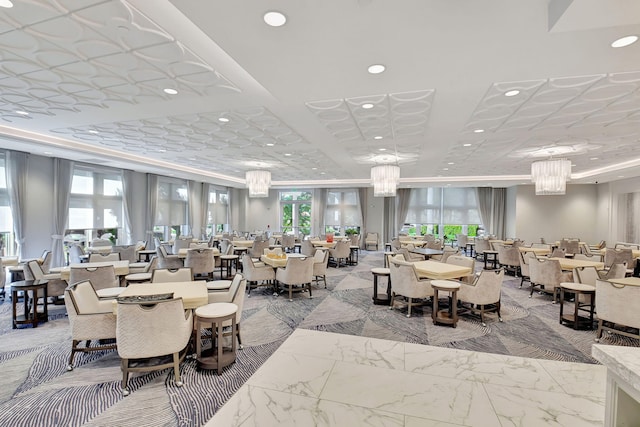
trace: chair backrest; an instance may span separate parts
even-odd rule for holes
[[[190,338],[193,327],[191,312],[186,315],[181,297],[150,302],[128,302],[118,301],[117,308],[116,340],[118,344],[117,348],[119,356],[124,359],[147,358],[176,353],[185,348]]]
[[[310,240],[304,240],[301,245],[301,253],[307,256],[312,256],[315,254],[316,250]]]
[[[378,241],[378,233],[376,232],[368,232],[366,236],[365,241],[368,243],[377,243]]]
[[[561,239],[559,247],[565,249],[565,253],[568,254],[575,254],[580,252],[579,245],[579,240],[569,239]]]
[[[89,255],[89,262],[104,262],[119,261],[121,260],[120,255],[120,253],[116,252],[111,252],[113,253],[105,254],[97,253],[93,253]]]
[[[193,281],[193,274],[191,268],[187,267],[173,269],[163,268],[154,270],[152,274],[151,282],[154,283],[179,282],[188,282]]]
[[[482,270],[474,282],[475,291],[473,303],[481,305],[492,304],[500,301],[502,284],[505,272],[503,268],[495,270]]]
[[[293,258],[288,258],[287,263],[284,269],[278,269],[277,274],[277,280],[289,285],[293,285],[295,284],[300,285],[312,282],[313,278],[313,265],[314,261],[312,257],[308,257],[304,258],[300,257],[295,257]]]
[[[423,237],[423,241],[427,241],[427,242],[431,241],[435,241],[435,235],[431,234],[425,234]]]
[[[392,250],[397,250],[402,248],[400,240],[397,238],[393,238],[391,242],[391,246]]]
[[[533,257],[535,258],[536,256],[534,252],[523,252],[519,251],[519,262],[521,273],[521,275],[525,277],[529,277],[530,275],[530,258]]]
[[[188,249],[184,264],[185,267],[191,268],[193,274],[207,274],[213,272],[215,269],[215,262],[213,250],[207,247],[208,248]]]
[[[52,252],[49,250],[45,250],[43,253],[41,265],[42,271],[46,274],[48,274],[50,270],[52,259]]]
[[[424,246],[428,249],[442,250],[444,249],[442,243],[443,242],[439,239],[434,239],[436,240],[428,241],[426,242],[428,243]]]
[[[449,257],[458,254],[458,253],[457,249],[449,246],[445,246],[447,247],[442,248],[443,252],[442,256],[441,254],[440,262],[445,263],[446,263]]]
[[[24,270],[26,272],[28,269],[29,271],[33,277],[32,281],[33,280],[42,280],[44,277],[44,273],[41,268],[41,266],[37,260],[32,260],[26,263]],[[25,278],[27,278],[26,276],[25,274]]]
[[[106,265],[108,266],[84,268],[86,267],[71,267],[70,270],[69,283],[72,284],[83,281],[90,281],[94,289],[98,290],[107,288],[118,287],[119,283],[118,279],[115,273],[115,269],[113,265]]]
[[[549,256],[551,258],[565,258],[566,256],[566,249],[557,247],[559,248],[555,248]]]
[[[284,253],[283,252],[282,248],[276,248],[270,249],[267,247],[263,249],[263,255],[281,255]],[[256,257],[254,258],[260,258],[258,257],[260,256]]]
[[[172,249],[172,253],[175,254],[179,254],[180,249],[188,249],[190,244],[193,240],[190,238],[176,238],[174,242]]]
[[[513,267],[520,265],[519,256],[520,251],[518,247],[512,247],[501,245],[497,246],[498,254],[498,261],[501,265],[505,265]]]
[[[590,285],[595,286],[596,282],[599,278],[598,272],[595,267],[589,266],[583,267],[578,267],[574,269],[574,278],[577,282]]]
[[[627,266],[626,262],[621,262],[623,263],[618,263],[612,264],[608,271],[604,272],[601,276],[602,279],[608,280],[618,278],[622,278],[626,276],[627,270]]]
[[[314,262],[313,265],[313,272],[314,276],[322,276],[326,274],[329,258],[329,252],[325,250],[317,250],[313,257]]]
[[[626,262],[628,266],[633,266],[633,250],[629,248],[621,248],[617,249],[607,248],[605,252],[604,261],[605,267],[611,267],[613,264],[618,263]]]
[[[100,313],[111,313],[113,309],[112,300],[101,300],[97,294],[90,280],[83,280],[68,286],[65,290],[65,305],[69,316],[69,320],[73,323],[75,316]]]
[[[91,246],[95,247],[102,246],[112,246],[112,244],[110,240],[101,238],[96,238],[91,241]]]
[[[249,254],[254,258],[258,258],[263,254],[264,254],[265,249],[268,250],[269,248],[269,243],[268,241],[260,240],[256,241],[254,240],[253,244],[249,251]]]
[[[295,242],[295,237],[291,235],[283,235],[282,240],[282,246],[285,248],[290,249],[290,250],[294,248]]]
[[[143,271],[147,273],[152,272],[157,268],[158,264],[158,259],[157,255],[152,256],[152,257],[147,265]]]
[[[637,250],[640,249],[640,245],[632,243],[617,242],[614,247],[616,249],[633,249]]]
[[[337,242],[335,247],[332,252],[332,256],[338,258],[345,258],[350,256],[351,251],[350,247],[351,245],[349,241],[341,241]]]
[[[114,246],[112,251],[119,254],[121,260],[127,260],[131,263],[134,263],[138,261],[136,246],[134,245],[129,245],[125,246]]]
[[[189,249],[205,249],[210,247],[209,243],[207,242],[191,242],[189,245]]]
[[[482,238],[476,238],[475,241],[475,250],[476,254],[480,255],[484,254],[484,251],[488,251],[492,249],[491,248],[488,239]]]
[[[468,236],[465,234],[464,234],[458,233],[460,234],[456,234],[456,238],[457,242],[459,248],[465,248],[468,242]]]
[[[532,283],[540,285],[550,286],[553,288],[558,287],[562,280],[562,272],[559,260],[554,260],[542,258],[530,258],[530,279]]]
[[[603,280],[596,280],[597,312],[599,319],[634,328],[640,328],[640,310],[631,308],[640,306],[640,287],[636,286],[631,286],[619,285]]]
[[[452,255],[447,258],[446,263],[448,264],[460,266],[467,267],[471,269],[471,274],[473,274],[475,267],[475,258],[468,257],[461,255]]]
[[[425,298],[433,295],[433,290],[429,281],[423,281],[419,280],[414,264],[401,260],[396,257],[392,257],[389,264],[391,285],[394,293],[407,297],[414,298]]]

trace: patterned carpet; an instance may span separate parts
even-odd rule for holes
[[[535,294],[530,300],[528,289],[519,288],[520,279],[508,276],[503,285],[502,312],[504,322],[499,323],[495,314],[488,314],[487,326],[483,327],[477,317],[462,316],[457,328],[432,325],[430,308],[415,308],[411,318],[406,318],[402,311],[371,304],[372,284],[371,268],[382,266],[381,252],[361,252],[359,265],[329,270],[328,287],[313,288],[313,300],[305,293],[294,294],[294,302],[273,295],[268,287],[256,288],[245,301],[242,323],[244,349],[238,352],[236,363],[225,370],[221,376],[212,371],[198,371],[194,359],[187,359],[181,369],[185,387],[177,388],[168,370],[136,375],[130,380],[132,394],[122,398],[119,381],[121,376],[117,353],[112,351],[76,356],[76,369],[70,373],[65,370],[71,342],[64,306],[50,306],[50,321],[35,328],[11,329],[11,305],[9,301],[0,304],[0,367],[3,377],[0,393],[0,425],[15,426],[200,426],[207,422],[215,412],[262,364],[296,328],[303,328],[485,352],[576,362],[595,363],[590,354],[596,331],[575,331],[558,323],[558,306],[551,303],[551,296]],[[616,335],[607,335],[602,341],[608,344],[638,346],[637,340]]]

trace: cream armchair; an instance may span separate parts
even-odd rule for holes
[[[317,250],[313,258],[314,261],[313,266],[313,276],[315,283],[319,284],[320,277],[323,280],[325,289],[327,288],[326,276],[329,258],[329,253],[325,250]]]
[[[117,313],[116,336],[118,353],[121,359],[122,379],[122,392],[125,397],[130,393],[128,386],[129,372],[145,372],[173,367],[175,379],[175,384],[179,387],[183,385],[180,376],[179,364],[184,358],[193,329],[193,320],[191,310],[184,311],[182,299],[156,299],[148,298],[148,301],[128,300],[119,299],[117,306]],[[172,361],[149,366],[150,359],[167,355],[172,355]],[[136,363],[144,360],[148,363]]]
[[[36,260],[31,260],[25,265],[35,280],[47,280],[47,293],[48,297],[58,297],[63,296],[68,283],[61,279],[60,273],[50,273],[46,274],[42,269],[40,263]]]
[[[289,258],[285,268],[278,268],[276,274],[276,281],[278,288],[280,284],[285,286],[288,291],[289,301],[292,301],[292,294],[294,286],[302,286],[306,285],[309,293],[309,298],[312,298],[311,282],[313,281],[313,266],[314,260],[312,257],[300,258]]]
[[[77,352],[89,352],[116,349],[116,344],[112,340],[116,338],[116,318],[113,312],[113,300],[100,299],[90,281],[81,281],[66,288],[64,299],[71,329],[72,347],[67,370],[73,370],[74,357]],[[104,344],[90,346],[91,341],[104,342],[103,340],[111,340]],[[86,342],[85,346],[81,346],[82,342]]]
[[[497,246],[498,256],[498,263],[507,270],[513,271],[514,276],[517,277],[520,269],[520,251],[518,247],[500,245]]]
[[[188,282],[193,281],[193,274],[191,268],[187,267],[175,269],[165,269],[161,268],[155,269],[152,273],[151,282],[154,283],[181,282]]]
[[[242,257],[243,274],[248,282],[248,295],[250,296],[252,285],[258,286],[259,283],[272,282],[275,280],[275,271],[271,266],[267,266],[261,263],[261,266],[257,266],[253,261],[250,255],[244,254]]]
[[[496,270],[482,270],[480,274],[472,284],[461,282],[461,286],[457,295],[458,299],[462,304],[466,303],[470,304],[470,311],[480,315],[482,327],[486,326],[484,318],[485,313],[493,311],[497,312],[499,322],[502,322],[500,311],[501,289],[504,276],[504,269]]]
[[[158,268],[180,268],[184,266],[183,260],[177,255],[172,254],[168,254],[166,245],[161,245],[156,248],[156,252],[158,259]]]
[[[375,250],[378,250],[379,240],[379,238],[378,233],[372,232],[368,232],[365,238],[365,249],[369,251],[371,247],[375,247]]]
[[[560,265],[559,261],[545,258],[530,258],[530,265],[529,263],[531,288],[530,291],[530,298],[532,297],[534,289],[537,286],[541,288],[545,292],[553,294],[553,303],[557,302],[558,291],[561,282],[573,282],[573,276],[571,272],[563,272]]]
[[[620,285],[597,279],[596,284],[598,326],[597,335],[595,341],[599,342],[602,337],[603,330],[634,338],[640,339],[640,335],[628,332],[627,328],[640,328],[640,310],[634,309],[640,305],[640,287]]]
[[[391,288],[392,294],[389,309],[394,309],[396,301],[396,296],[406,297],[408,300],[407,304],[408,310],[406,317],[411,317],[411,310],[413,306],[420,305],[423,303],[414,303],[413,299],[421,299],[434,296],[434,292],[432,288],[429,280],[419,278],[413,263],[407,262],[396,257],[390,257],[390,274]]]
[[[125,288],[119,286],[119,280],[115,273],[115,269],[113,265],[106,265],[108,266],[94,267],[71,267],[70,271],[69,282],[71,284],[78,282],[87,280],[91,281],[93,287],[100,298],[113,298],[118,296]]]
[[[461,278],[461,281],[465,283],[473,283],[475,279],[475,259],[473,258],[462,255],[452,255],[447,258],[446,264],[448,264],[460,266],[467,267],[471,269],[471,273]]]
[[[349,259],[351,254],[350,243],[349,241],[341,241],[337,242],[335,248],[329,249],[330,261],[333,260],[336,264],[337,269],[341,264],[341,260],[343,260],[342,265],[347,265]]]
[[[238,307],[236,314],[237,335],[236,337],[238,341],[239,349],[243,349],[240,332],[240,327],[244,302],[244,296],[248,286],[247,281],[243,275],[244,274],[236,274],[231,282],[231,285],[226,289],[213,292],[209,292],[209,303],[213,303],[224,302],[236,304]],[[231,321],[223,322],[223,326],[231,326]]]

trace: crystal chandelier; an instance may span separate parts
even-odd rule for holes
[[[388,197],[395,196],[397,187],[399,183],[400,173],[400,167],[396,165],[386,164],[373,166],[371,169],[371,179],[374,189],[374,197]]]
[[[566,191],[566,183],[571,177],[571,161],[564,159],[549,159],[532,163],[531,170],[531,179],[535,184],[535,191],[536,195],[564,195]]]
[[[264,170],[255,170],[251,171],[247,171],[245,178],[246,182],[246,186],[249,190],[249,196],[254,198],[261,197],[268,197],[270,184],[271,184],[271,172]]]

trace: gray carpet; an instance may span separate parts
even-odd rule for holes
[[[218,408],[243,384],[296,328],[302,328],[477,351],[576,362],[595,363],[590,354],[596,331],[575,331],[558,323],[558,306],[551,303],[551,296],[535,294],[530,300],[528,289],[519,288],[520,279],[508,276],[503,285],[502,309],[503,323],[498,322],[495,314],[488,314],[485,328],[476,317],[462,316],[457,328],[432,325],[429,307],[414,309],[412,317],[407,319],[402,309],[390,310],[385,306],[373,305],[371,267],[382,265],[382,253],[362,252],[358,266],[329,269],[328,288],[313,288],[313,300],[305,293],[294,294],[294,301],[273,296],[269,288],[261,287],[253,290],[250,298],[246,298],[242,322],[243,350],[238,352],[237,361],[220,376],[211,371],[198,371],[194,360],[188,358],[180,368],[185,386],[177,389],[169,370],[136,375],[130,381],[132,394],[125,398],[121,396],[119,359],[115,351],[76,356],[76,369],[70,373],[65,370],[70,348],[70,333],[63,306],[50,305],[50,320],[36,328],[11,329],[11,305],[9,301],[0,304],[0,365],[3,385],[0,389],[0,425],[23,426],[98,426],[107,425],[130,426],[200,426],[210,419]],[[605,335],[603,344],[638,346],[637,340],[616,335]]]

